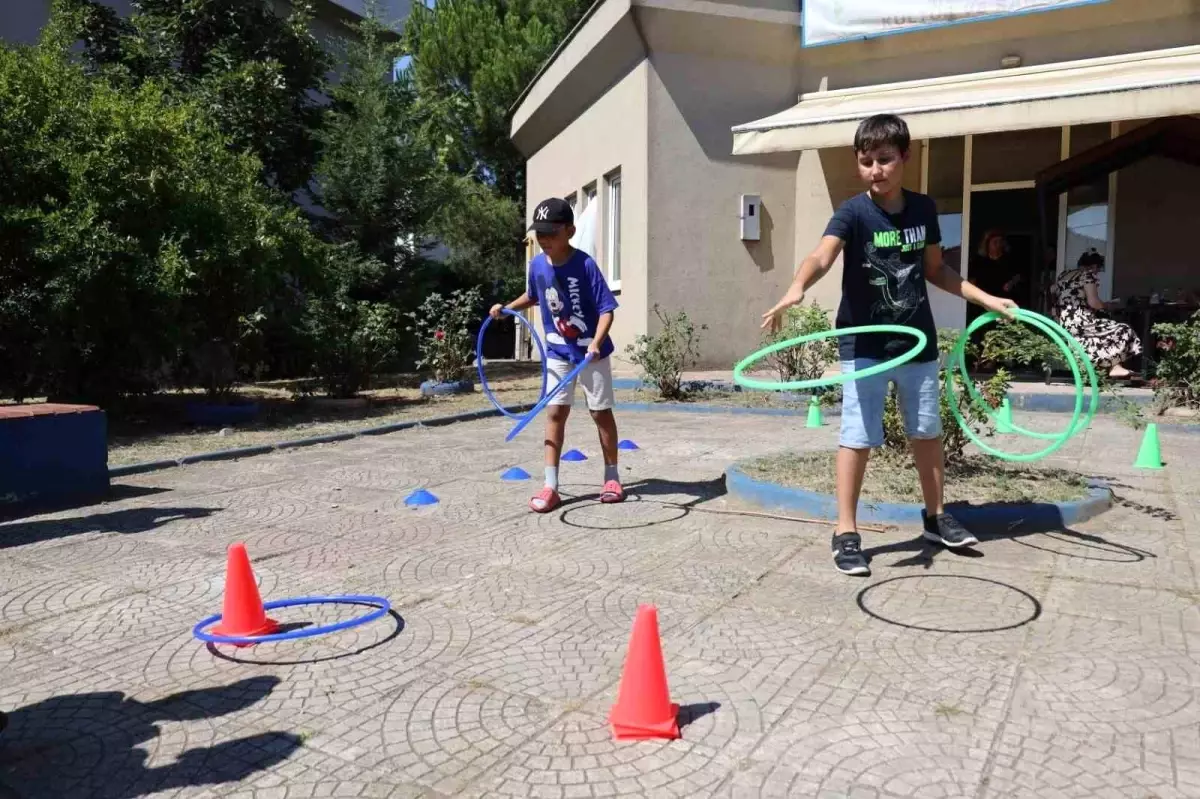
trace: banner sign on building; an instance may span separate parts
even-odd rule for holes
[[[974,21],[1040,11],[1046,11],[1105,1],[1101,0],[802,0],[802,42],[808,47]]]

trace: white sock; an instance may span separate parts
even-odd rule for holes
[[[545,486],[552,489],[557,490],[558,486],[558,467],[554,466],[545,466]]]
[[[620,482],[619,467],[617,464],[606,464],[604,470],[604,482],[613,481]]]

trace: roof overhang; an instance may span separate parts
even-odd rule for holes
[[[806,93],[795,106],[773,116],[734,127],[734,155],[808,150],[850,145],[860,120],[875,113],[895,113],[905,117],[914,138],[919,139],[1200,113],[1200,45],[1163,50],[850,89]]]

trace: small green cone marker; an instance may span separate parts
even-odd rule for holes
[[[1152,423],[1147,426],[1134,466],[1143,469],[1163,469],[1164,465],[1161,458],[1161,452],[1157,429],[1157,424]]]
[[[808,411],[806,426],[808,428],[818,428],[822,426],[823,422],[818,398],[814,395],[810,400]]]
[[[996,417],[996,423],[997,433],[1004,434],[1009,434],[1013,433],[1013,422],[1011,404],[1009,398],[1005,397],[1003,400]]]

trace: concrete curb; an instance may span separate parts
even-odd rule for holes
[[[764,416],[807,417],[807,407],[787,408],[751,408],[731,406],[658,403],[616,403],[613,408],[618,411],[639,412],[663,412],[695,414],[742,415]],[[840,416],[840,407],[822,409],[823,417]]]
[[[146,462],[110,467],[108,473],[110,479],[147,473],[195,463],[237,459],[322,444],[346,441],[361,437],[384,435],[422,427],[436,427],[500,416],[499,412],[492,407],[448,416],[403,422],[363,429],[249,447],[185,456],[181,458]],[[749,408],[730,406],[663,403],[615,403],[614,410],[630,412],[644,412],[785,417],[804,417],[808,414],[806,405],[794,408]],[[1159,422],[1160,430],[1200,434],[1200,425],[1184,425]],[[840,406],[821,409],[826,418],[840,417]],[[534,404],[525,404],[508,409],[516,414],[531,410]]]
[[[123,477],[158,471],[191,464],[244,458],[322,444],[345,441],[360,437],[382,435],[416,428],[441,426],[502,415],[497,410],[489,408],[441,417],[412,421],[275,443],[185,456],[178,459],[161,460],[110,467],[108,471],[109,478]],[[532,409],[533,404],[525,404],[509,410],[519,413]]]
[[[1060,530],[1093,518],[1110,509],[1113,503],[1113,493],[1104,483],[1092,482],[1086,498],[1074,502],[983,505],[955,504],[947,507],[954,517],[977,534],[1034,533]],[[746,474],[737,463],[725,472],[727,493],[742,501],[772,510],[799,512],[809,517],[836,521],[836,500],[834,496],[757,480]],[[859,503],[859,519],[864,522],[918,527],[922,525],[922,506],[890,503]]]

